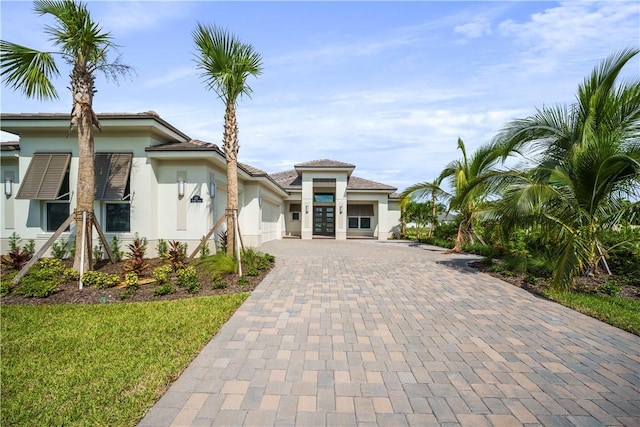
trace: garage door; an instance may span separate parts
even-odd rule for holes
[[[262,242],[265,242],[277,239],[278,237],[279,224],[280,214],[280,210],[279,206],[268,202],[264,199],[262,209]]]

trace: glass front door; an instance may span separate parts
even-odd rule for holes
[[[335,206],[314,206],[314,235],[335,236]]]

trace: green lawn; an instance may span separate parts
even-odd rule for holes
[[[70,426],[133,426],[163,393],[246,298],[248,293],[160,302],[101,305],[50,305],[40,306],[18,305],[3,305],[0,310],[1,330],[1,426],[61,425]]]
[[[617,327],[640,336],[640,301],[610,296],[594,295],[581,293],[561,292],[548,289],[543,292],[544,296],[563,305]]]

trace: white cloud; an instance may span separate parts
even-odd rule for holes
[[[637,3],[629,1],[599,2],[579,1],[581,2],[562,2],[559,6],[547,9],[543,12],[532,14],[529,21],[520,23],[510,19],[499,24],[499,29],[502,35],[514,38],[518,44],[530,52],[549,56],[553,53],[570,53],[578,49],[581,54],[595,51],[602,46],[620,45],[620,48],[638,43],[638,17],[640,10]]]
[[[197,78],[197,72],[194,66],[184,66],[171,69],[163,75],[152,78],[144,82],[144,87],[149,88],[154,88],[164,86],[186,78],[195,79]]]
[[[120,1],[114,2],[97,3],[102,6],[96,9],[98,13],[98,21],[102,24],[104,28],[118,36],[123,36],[136,32],[140,33],[182,16],[186,16],[191,8],[190,2],[174,1],[154,1],[153,3],[146,1]]]
[[[492,34],[492,30],[490,22],[483,20],[479,20],[481,21],[472,22],[454,27],[454,32],[459,33],[471,38],[477,38],[483,36]]]

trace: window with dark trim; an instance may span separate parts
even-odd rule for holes
[[[294,221],[299,221],[300,219],[300,212],[292,212],[291,215],[291,219]]]
[[[106,227],[105,225],[106,232],[130,232],[130,203],[105,203],[105,217]]]
[[[371,218],[369,217],[349,217],[348,220],[348,225],[349,229],[370,229],[371,227]]]
[[[348,204],[347,208],[348,224],[348,229],[371,229],[371,219],[374,215],[374,210],[372,204]]]
[[[314,201],[318,203],[333,203],[334,201],[334,194],[332,193],[315,193],[314,196]]]
[[[68,218],[70,214],[70,207],[68,202],[46,202],[46,232],[55,232],[64,222]],[[68,227],[66,231],[70,230]]]

